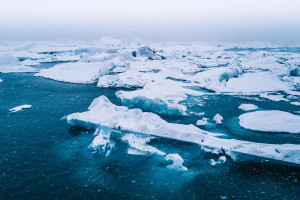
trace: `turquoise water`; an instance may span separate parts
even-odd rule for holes
[[[127,155],[128,146],[120,140],[120,133],[113,133],[112,137],[116,146],[109,157],[91,150],[87,147],[94,138],[93,131],[77,127],[69,127],[64,117],[70,113],[86,111],[93,99],[101,95],[105,95],[114,103],[119,105],[120,101],[113,94],[117,91],[113,89],[101,89],[91,84],[72,84],[59,82],[34,76],[29,73],[13,73],[11,74],[0,74],[1,81],[0,90],[0,150],[1,154],[0,163],[0,199],[226,199],[298,199],[300,190],[299,179],[299,167],[279,162],[256,160],[249,162],[234,163],[228,158],[226,164],[213,167],[209,166],[209,160],[216,157],[211,154],[203,152],[198,145],[166,139],[157,138],[150,144],[167,153],[179,153],[185,161],[184,164],[189,170],[185,172],[167,169],[168,162],[161,156],[156,155],[150,156]],[[248,131],[239,127],[235,118],[244,112],[237,109],[238,105],[248,101],[229,96],[212,96],[204,101],[203,106],[194,105],[189,108],[196,112],[204,111],[207,117],[212,117],[219,112],[225,119],[223,125],[204,128],[214,132],[225,132],[228,138],[246,139],[252,141],[275,143],[299,143],[299,136],[291,134],[270,134]],[[297,108],[286,103],[265,101],[254,103],[263,109],[277,109],[289,111],[293,111]],[[7,111],[11,108],[22,104],[31,104],[33,108],[12,114]],[[197,118],[193,116],[188,118],[164,118],[171,122],[195,123]]]

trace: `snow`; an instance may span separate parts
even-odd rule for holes
[[[20,111],[24,109],[28,109],[32,107],[33,106],[29,105],[25,104],[25,105],[18,106],[8,110],[12,113],[14,113]]]
[[[277,132],[296,133],[300,133],[300,117],[299,115],[295,115],[287,112],[275,110],[271,110],[267,111],[258,111],[246,113],[239,116],[240,126],[244,128],[257,131],[268,132]]]
[[[219,114],[216,114],[213,119],[217,124],[222,124],[223,117]]]
[[[163,137],[183,141],[194,143],[198,144],[218,154],[225,153],[235,161],[239,161],[239,155],[244,154],[252,155],[266,158],[279,160],[294,163],[300,164],[300,145],[288,144],[273,144],[259,143],[230,139],[224,139],[216,137],[221,134],[211,133],[200,129],[192,125],[169,123],[162,119],[157,115],[153,113],[143,112],[139,109],[129,109],[123,106],[117,106],[113,104],[104,96],[100,96],[94,100],[86,112],[72,114],[67,117],[68,123],[72,125],[91,127],[96,127],[102,130],[104,135],[110,135],[111,130],[118,131],[125,133],[141,134],[151,136]],[[100,138],[100,146],[108,142],[102,142],[103,138]],[[94,148],[97,148],[97,143],[93,143]],[[299,118],[300,116],[294,116]]]
[[[21,72],[36,72],[37,70],[31,67],[24,66],[24,65],[20,63],[20,62],[17,58],[12,55],[8,54],[0,54],[0,73],[4,73]]]
[[[258,106],[257,106],[253,104],[241,104],[238,108],[245,111],[249,111],[258,109]]]
[[[182,158],[179,154],[168,154],[165,158],[167,161],[172,160],[173,162],[172,164],[167,166],[167,167],[171,169],[175,169],[179,171],[185,171],[189,170],[185,167],[183,165],[184,160]]]

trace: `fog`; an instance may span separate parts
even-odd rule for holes
[[[185,0],[72,0],[53,0],[49,1],[33,0],[0,0],[0,40],[49,40],[66,39],[93,40],[108,36],[124,39],[131,39],[138,38],[156,41],[168,40],[185,41],[233,41],[237,42],[254,41],[287,42],[300,42],[300,1],[296,0]]]

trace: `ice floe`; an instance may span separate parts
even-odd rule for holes
[[[213,159],[209,160],[211,161],[209,162],[212,167],[215,167],[216,165],[223,164],[225,163],[227,159],[226,160],[226,156],[220,156],[217,160],[217,161]]]
[[[296,133],[300,133],[300,117],[299,115],[295,115],[287,112],[275,110],[271,110],[267,111],[258,111],[246,113],[239,116],[240,124],[241,127],[257,131],[270,132],[279,132]]]
[[[25,105],[18,106],[8,110],[12,113],[14,113],[20,111],[24,109],[28,109],[32,107],[33,106],[29,105],[25,104]]]
[[[0,72],[3,73],[21,72],[36,72],[37,70],[35,68],[24,66],[17,58],[12,55],[8,54],[0,54]]]
[[[231,157],[235,161],[239,160],[239,155],[244,154],[256,156],[283,161],[300,164],[300,145],[290,144],[273,144],[259,143],[230,139],[217,138],[218,134],[211,133],[200,129],[192,125],[186,125],[173,123],[169,123],[162,119],[158,115],[151,113],[143,112],[139,109],[129,109],[123,106],[117,106],[113,104],[104,96],[100,96],[94,100],[86,112],[70,114],[67,118],[69,125],[75,125],[91,127],[96,127],[102,130],[105,135],[110,134],[111,130],[112,129],[116,131],[135,133],[168,138],[188,142],[196,143],[217,153],[224,153]],[[104,143],[108,142],[102,142],[103,138],[100,138],[100,147]],[[298,125],[299,116],[293,115],[297,120]],[[95,143],[94,147],[97,148],[97,143]]]
[[[202,119],[197,121],[196,124],[196,125],[200,126],[204,126],[204,125],[208,124],[208,119],[210,118],[207,118],[203,117]]]
[[[222,124],[223,118],[220,114],[216,114],[213,118],[214,121],[218,124]]]
[[[241,104],[238,108],[245,111],[255,110],[258,109],[258,106],[257,106],[253,104]]]
[[[180,171],[185,171],[189,170],[185,167],[183,165],[184,160],[182,158],[179,154],[169,154],[164,158],[168,161],[170,160],[174,162],[172,164],[167,166],[168,168],[173,169]]]

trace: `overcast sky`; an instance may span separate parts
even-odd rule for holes
[[[300,42],[300,0],[177,0],[0,0],[0,40],[46,40],[69,39],[92,40],[107,36],[123,39],[132,39],[136,37],[143,39],[158,41],[166,40],[189,41],[235,41],[239,42],[252,41],[295,42]]]

